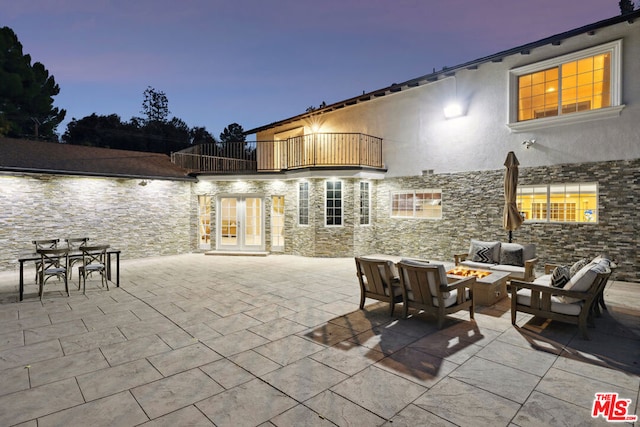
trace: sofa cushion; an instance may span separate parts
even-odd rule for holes
[[[546,274],[548,275],[543,275],[535,279],[532,283],[538,285],[547,286],[551,286],[551,274]]]
[[[499,264],[506,265],[510,265],[524,267],[524,249],[522,245],[516,244],[510,244],[506,243],[501,245],[500,258]]]
[[[565,286],[569,282],[570,278],[570,271],[569,267],[565,266],[557,266],[553,271],[551,275],[551,284],[552,286],[561,288]]]
[[[570,277],[574,276],[577,273],[584,267],[589,264],[590,261],[586,259],[581,259],[573,264],[570,268]]]
[[[501,243],[496,241],[492,242],[485,242],[472,239],[469,252],[470,261],[493,264],[497,264],[500,263],[500,251]]]
[[[462,261],[461,263],[460,261],[460,265],[470,268],[481,269],[489,270],[497,264],[493,263],[489,264],[485,263],[469,261]]]
[[[557,313],[575,316],[579,315],[582,307],[581,303],[567,303],[560,297],[551,295],[551,311]],[[517,302],[522,305],[531,306],[531,289],[522,289],[517,291]]]

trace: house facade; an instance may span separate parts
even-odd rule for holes
[[[507,233],[502,226],[504,160],[512,150],[520,161],[518,205],[526,222],[512,234],[515,242],[536,243],[540,262],[568,263],[606,251],[618,261],[617,279],[640,282],[638,207],[640,166],[640,55],[639,12],[635,12],[570,31],[350,99],[248,131],[258,139],[245,159],[254,165],[222,170],[195,166],[199,182],[193,185],[193,198],[205,204],[211,233],[206,244],[199,247],[221,251],[254,251],[281,252],[310,256],[353,256],[374,252],[452,261],[454,253],[465,252],[471,239],[506,240]],[[445,117],[445,108],[457,101],[457,118]]]
[[[167,156],[52,144],[31,142],[0,140],[3,152],[15,155],[0,157],[0,270],[16,269],[19,255],[31,249],[30,239],[88,236],[122,250],[125,259],[199,251],[210,253],[282,253],[316,257],[347,257],[375,253],[453,261],[453,254],[467,251],[470,239],[507,241],[508,232],[503,228],[505,158],[512,150],[519,160],[518,207],[526,222],[512,234],[515,242],[536,244],[539,261],[568,264],[606,251],[617,261],[616,280],[640,282],[638,201],[640,196],[640,48],[640,10],[374,91],[248,131],[257,142],[207,146],[201,145]]]

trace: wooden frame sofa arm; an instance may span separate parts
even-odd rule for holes
[[[525,269],[524,274],[524,281],[528,282],[532,282],[535,278],[535,266],[538,262],[540,260],[536,257],[525,261],[524,265]]]
[[[454,254],[455,267],[456,266],[458,266],[460,262],[465,261],[469,255],[468,253],[462,253],[460,254]]]

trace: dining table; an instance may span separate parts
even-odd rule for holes
[[[112,260],[115,256],[115,283],[118,288],[120,284],[120,256],[121,250],[110,248],[106,250],[107,258],[107,263],[106,267],[107,273],[107,280],[112,281]],[[22,301],[24,294],[24,267],[25,263],[39,261],[41,258],[40,254],[34,252],[30,253],[25,253],[18,258],[19,266],[19,300]],[[82,259],[82,251],[72,251],[67,254],[70,259]]]

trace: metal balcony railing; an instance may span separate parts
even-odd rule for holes
[[[383,168],[382,149],[382,138],[358,133],[317,133],[294,137],[285,140],[269,141],[218,143],[197,145],[171,154],[172,162],[193,172],[230,173],[271,172],[313,167],[329,167],[358,166]]]

